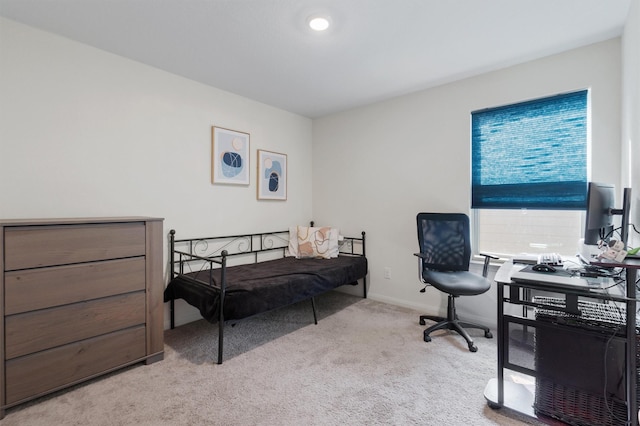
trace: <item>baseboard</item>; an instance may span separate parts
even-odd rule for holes
[[[446,317],[446,303],[443,307],[437,306],[432,306],[421,304],[408,302],[405,300],[398,299],[374,293],[369,293],[367,298],[377,301],[418,311],[418,315],[423,314],[437,315],[438,316]],[[493,329],[497,328],[496,318],[489,319],[489,318],[465,312],[458,308],[460,315],[464,320],[481,324]]]
[[[421,312],[426,310],[430,311],[434,311],[439,310],[439,307],[430,307],[423,304],[414,303],[408,302],[404,300],[382,295],[375,293],[369,293],[367,297],[373,300],[398,306],[415,310]],[[440,315],[441,313],[436,312],[435,314]],[[442,314],[446,314],[446,309]]]

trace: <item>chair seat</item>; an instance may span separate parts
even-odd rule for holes
[[[466,271],[445,271],[423,270],[423,280],[439,290],[455,296],[472,295],[479,295],[489,290],[491,286],[491,281],[479,275]]]

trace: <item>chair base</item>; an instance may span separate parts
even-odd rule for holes
[[[483,330],[485,338],[492,338],[493,336],[489,328],[479,324],[462,321],[459,320],[456,313],[455,302],[455,296],[449,294],[448,299],[447,317],[434,316],[428,315],[420,315],[420,325],[425,325],[425,320],[435,321],[437,323],[424,330],[424,342],[430,342],[431,340],[430,333],[437,330],[444,329],[448,329],[456,332],[462,336],[466,341],[470,352],[476,352],[477,348],[468,333],[463,327],[468,328],[475,328]]]

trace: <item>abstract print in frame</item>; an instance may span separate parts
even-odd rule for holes
[[[258,150],[257,199],[274,200],[287,200],[287,155],[263,150]]]
[[[249,162],[250,134],[236,131],[224,128],[212,126],[212,182],[223,184],[249,185],[250,181]]]

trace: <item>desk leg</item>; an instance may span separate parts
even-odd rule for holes
[[[490,380],[485,388],[484,395],[487,401],[488,406],[494,409],[505,407],[504,388],[504,374],[503,370],[504,362],[504,327],[503,323],[504,303],[504,285],[497,281],[497,326],[498,330],[497,353],[497,377]],[[517,395],[517,391],[512,394]]]
[[[497,347],[498,345],[497,358],[497,375],[498,397],[498,403],[501,407],[504,403],[504,362],[505,356],[504,352],[506,347],[505,342],[506,337],[504,327],[504,286],[502,283],[498,283],[497,288],[498,293],[497,298],[497,318],[498,338]]]
[[[627,334],[626,357],[627,387],[626,391],[629,425],[638,425],[638,409],[636,397],[636,391],[637,387],[636,378],[636,353],[637,349],[636,340],[636,294],[635,285],[637,273],[635,269],[627,268],[626,273],[627,297],[627,321],[626,328]]]

